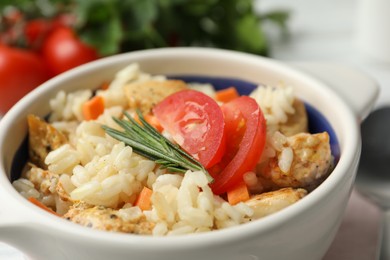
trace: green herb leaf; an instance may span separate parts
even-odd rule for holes
[[[126,111],[124,113],[127,119],[119,119],[114,117],[113,120],[121,127],[123,131],[116,130],[107,126],[102,126],[108,135],[132,147],[135,152],[149,159],[154,161],[162,167],[174,172],[184,173],[188,170],[197,171],[203,171],[206,175],[209,181],[212,183],[213,179],[204,167],[196,160],[177,145],[171,142],[157,131],[149,124],[146,121],[140,111],[136,112],[142,124],[140,124],[133,119]]]

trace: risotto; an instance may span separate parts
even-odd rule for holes
[[[30,114],[27,119],[29,127],[29,160],[20,178],[13,182],[13,186],[27,199],[50,212],[75,223],[91,228],[110,231],[158,236],[186,234],[217,230],[241,224],[270,215],[300,200],[321,183],[330,173],[333,162],[329,142],[329,136],[326,132],[314,134],[308,133],[308,120],[303,102],[296,97],[291,86],[259,86],[248,96],[239,97],[234,88],[216,91],[211,84],[189,83],[143,72],[137,64],[132,64],[118,72],[111,82],[102,84],[97,91],[81,90],[70,93],[60,92],[50,101],[51,113],[45,120]]]

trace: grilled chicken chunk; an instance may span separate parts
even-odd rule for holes
[[[253,219],[257,219],[271,214],[280,210],[288,206],[293,204],[302,198],[307,195],[307,191],[303,189],[284,188],[274,191],[264,193],[253,196],[253,197],[245,202],[249,206],[254,210]]]
[[[29,153],[30,161],[34,164],[38,166],[43,169],[47,169],[47,165],[43,162],[49,152],[58,148],[62,145],[68,142],[66,136],[51,125],[38,117],[34,115],[28,115],[27,120],[28,120],[29,138]]]
[[[83,202],[79,202],[74,204],[70,209],[63,217],[73,222],[84,226],[89,227],[100,230],[128,233],[139,234],[151,234],[155,224],[147,221],[143,214],[140,216],[131,220],[132,221],[127,221],[123,218],[121,216],[118,210],[114,210],[103,206],[94,206],[87,204]]]
[[[303,188],[310,190],[318,186],[329,173],[333,161],[329,141],[329,136],[327,132],[315,134],[301,133],[287,138],[286,148],[292,152],[291,162],[287,170],[283,169],[286,166],[283,166],[281,161],[287,159],[283,157],[283,151],[276,151],[276,156],[270,159],[262,171],[261,177],[263,177],[265,183],[270,182],[275,187],[280,188],[284,187]]]
[[[125,91],[127,99],[128,99],[129,107],[133,109],[139,108],[143,114],[150,113],[152,108],[166,97],[176,92],[183,90],[187,88],[187,84],[183,81],[179,80],[174,80],[158,81],[152,80],[150,81],[133,83],[125,86]]]
[[[26,178],[31,181],[34,185],[34,186],[41,194],[45,195],[54,194],[56,191],[56,187],[58,182],[59,176],[50,172],[50,171],[42,169],[33,165],[31,165],[31,169],[30,170],[26,172]]]

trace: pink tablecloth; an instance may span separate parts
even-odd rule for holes
[[[336,237],[324,259],[325,260],[372,260],[377,259],[377,246],[379,242],[379,236],[381,225],[381,212],[379,208],[374,205],[365,198],[360,195],[357,191],[353,191],[342,224]]]

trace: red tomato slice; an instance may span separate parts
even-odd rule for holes
[[[215,195],[222,194],[241,181],[244,173],[254,169],[264,149],[266,137],[266,123],[262,112],[255,100],[247,96],[241,96],[221,106],[225,119],[226,144],[227,142],[226,152],[220,162],[209,170],[215,181],[210,185]]]
[[[193,90],[184,90],[169,96],[157,105],[153,111],[163,128],[170,133],[173,139],[187,152],[200,162],[206,169],[220,161],[225,150],[225,143],[224,128],[225,126],[223,114],[216,101],[201,92]]]

